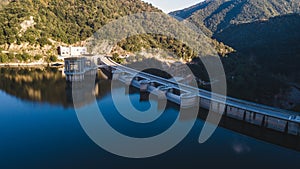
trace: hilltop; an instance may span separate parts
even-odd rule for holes
[[[178,11],[172,12],[170,14],[179,18],[187,19],[196,24],[202,25],[203,24],[213,33],[217,33],[233,25],[248,23],[261,20],[267,20],[270,18],[283,15],[300,12],[300,0],[207,0],[189,8]]]

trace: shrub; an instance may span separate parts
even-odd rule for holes
[[[41,38],[40,38],[37,40],[41,47],[44,47],[46,45],[51,45],[51,43],[47,38],[43,37]]]
[[[23,53],[21,56],[23,61],[27,61],[33,58],[32,57],[32,56],[27,53]]]
[[[39,60],[43,58],[43,56],[38,54],[34,56],[34,60]]]
[[[49,61],[52,62],[56,62],[57,60],[57,56],[52,55],[49,57]]]
[[[5,63],[9,61],[8,55],[3,53],[0,53],[0,63]]]
[[[113,60],[118,63],[120,63],[124,62],[124,60],[120,58],[119,59],[119,54],[115,53],[112,55],[112,60]]]
[[[8,53],[7,55],[9,60],[11,60],[15,58],[15,55],[12,53]]]
[[[17,60],[22,61],[23,59],[22,54],[16,54],[15,57]]]

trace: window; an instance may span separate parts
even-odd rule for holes
[[[91,67],[91,61],[86,61],[85,64],[87,67]]]
[[[78,63],[76,62],[72,63],[70,63],[70,71],[73,72],[79,72],[79,70]]]

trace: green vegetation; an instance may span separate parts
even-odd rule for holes
[[[62,1],[58,0],[46,0],[42,1],[38,0],[20,0],[18,1],[12,1],[0,11],[0,26],[2,30],[0,28],[0,44],[10,44],[18,41],[23,42],[28,42],[32,44],[39,44],[42,46],[49,44],[48,38],[50,38],[60,42],[71,44],[84,40],[92,35],[105,24],[122,16],[134,13],[138,13],[144,11],[159,11],[153,7],[138,0],[133,0],[129,2],[125,0],[105,1],[98,0],[94,1],[90,0],[85,1],[79,0],[66,0]],[[20,25],[24,20],[28,20],[32,15],[36,24],[32,27],[27,29],[23,34],[19,35],[21,29]]]
[[[36,60],[39,60],[43,58],[43,56],[38,54],[34,56],[35,61]]]
[[[187,9],[179,11],[172,12],[171,15],[181,18],[186,19],[194,23],[201,28],[207,27],[213,34],[219,32],[225,29],[231,25],[253,22],[259,20],[264,20],[268,19],[272,17],[294,13],[299,12],[299,8],[300,4],[299,0],[229,0],[209,0],[200,3],[197,5]]]
[[[294,14],[292,15],[288,15],[276,17],[272,18],[267,21],[260,21],[232,26],[220,33],[215,35],[216,38],[233,47],[239,51],[243,57],[248,58],[248,62],[253,62],[263,67],[266,72],[271,73],[277,75],[283,75],[298,81],[300,83],[300,74],[299,70],[300,58],[300,46],[299,42],[300,38],[300,34],[299,30],[300,24],[300,14]]]
[[[72,44],[83,41],[92,36],[94,32],[95,32],[107,23],[118,18],[126,15],[148,11],[149,12],[159,11],[159,10],[146,3],[139,0],[133,0],[129,1],[125,0],[65,0],[64,1],[58,0],[19,0],[15,1],[10,1],[0,8],[0,45],[20,45],[26,43],[28,43],[32,46],[24,49],[27,51],[12,51],[20,54],[15,56],[15,58],[8,58],[3,54],[1,54],[1,62],[9,62],[13,60],[19,60],[26,61],[33,58],[37,60],[41,57],[29,57],[26,53],[31,53],[31,47],[39,47],[41,48],[47,45],[53,45],[50,52],[46,51],[49,55],[44,59],[48,61],[55,60],[51,55],[55,54],[56,46],[49,41],[52,40],[68,44]],[[24,27],[24,21],[32,21],[32,16],[34,21],[31,25]]]
[[[17,1],[11,1],[0,10],[0,45],[12,46],[29,43],[30,46],[26,47],[19,51],[13,50],[9,52],[16,52],[21,54],[28,53],[36,56],[36,52],[31,52],[31,48],[40,49],[48,45],[52,45],[51,49],[47,48],[50,52],[44,51],[38,54],[48,55],[43,59],[50,61],[50,56],[56,54],[56,42],[62,42],[66,44],[75,44],[90,37],[104,25],[123,16],[144,12],[162,12],[149,4],[136,0],[63,0],[65,1],[57,0],[19,0]],[[190,59],[196,56],[195,52],[184,44],[172,38],[160,35],[155,35],[146,34],[138,36],[134,36],[124,40],[118,44],[126,51],[134,52],[141,49],[158,48],[162,48],[172,52],[180,58]],[[229,47],[212,42],[220,52],[220,55],[225,56],[224,51],[228,51]],[[32,59],[38,60],[39,58],[33,57],[27,58],[27,56],[22,57],[16,54],[18,60],[25,61]],[[32,23],[30,25],[22,24],[24,21]],[[8,62],[12,60],[10,58]]]
[[[112,58],[112,60],[120,64],[124,62],[124,60],[118,56],[120,55],[116,53],[113,53]]]
[[[186,60],[196,57],[197,55],[193,50],[183,43],[179,41],[174,38],[172,38],[162,35],[161,35],[141,34],[143,35],[133,36],[126,39],[125,39],[117,44],[121,47],[126,51],[135,52],[141,51],[142,48],[147,49],[154,48],[165,49],[175,54],[178,58],[182,58]]]
[[[15,54],[11,53],[2,53],[1,51],[0,56],[0,63],[18,62],[30,62],[36,60],[38,60],[42,58],[42,56],[40,55],[33,56],[29,54],[24,52],[25,53],[19,53]]]
[[[5,63],[9,62],[9,58],[7,54],[1,53],[0,54],[0,63]]]
[[[168,37],[164,35],[143,34],[136,36],[132,36],[119,42],[118,45],[119,46],[126,51],[135,52],[141,51],[143,49],[163,49],[167,52],[173,53],[177,58],[178,59],[190,60],[196,57],[198,57],[198,53],[182,42],[174,38]],[[203,39],[208,41],[212,46],[219,54],[219,55],[224,57],[230,53],[234,52],[234,49],[217,41],[218,40],[208,39]]]
[[[300,62],[300,47],[299,43],[300,35],[299,29],[300,25],[300,14],[292,14],[275,17],[265,21],[259,21],[231,26],[219,33],[215,34],[215,38],[233,47],[238,51],[237,56],[232,55],[228,58],[224,60],[224,63],[227,73],[235,78],[227,80],[230,82],[229,92],[234,93],[241,98],[247,97],[254,101],[258,100],[263,103],[269,103],[276,98],[274,97],[283,91],[288,91],[293,84],[300,84],[300,77],[299,66]]]
[[[201,29],[205,33],[218,41],[230,46],[234,48],[237,52],[228,54],[229,57],[222,58],[227,77],[228,85],[228,93],[232,96],[266,104],[271,104],[275,102],[278,94],[287,92],[293,85],[300,83],[300,74],[298,66],[300,63],[300,44],[299,46],[300,34],[299,30],[300,24],[300,0],[209,0],[199,3],[199,4],[181,11],[177,11],[170,13],[174,16],[189,20]],[[192,66],[195,71],[200,77],[205,77],[197,72],[204,72],[200,62],[196,60],[196,64]]]
[[[57,60],[57,56],[51,55],[49,58],[50,61],[52,62],[56,62]]]

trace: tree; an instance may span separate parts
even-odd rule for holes
[[[125,61],[123,59],[119,57],[119,54],[115,53],[112,55],[112,60],[114,60],[116,62],[121,64],[121,63]]]
[[[52,55],[49,57],[49,61],[52,62],[56,62],[57,60],[57,56]]]
[[[38,54],[34,56],[34,60],[39,60],[43,58],[43,56]]]
[[[41,45],[39,46],[44,47],[46,45],[51,45],[51,43],[46,37],[42,37],[37,40],[37,42]]]
[[[27,61],[33,58],[32,57],[32,56],[27,53],[23,53],[21,56],[22,60],[26,62]]]
[[[8,54],[5,54],[1,52],[0,55],[0,63],[5,63],[9,61],[9,59],[7,55]]]

